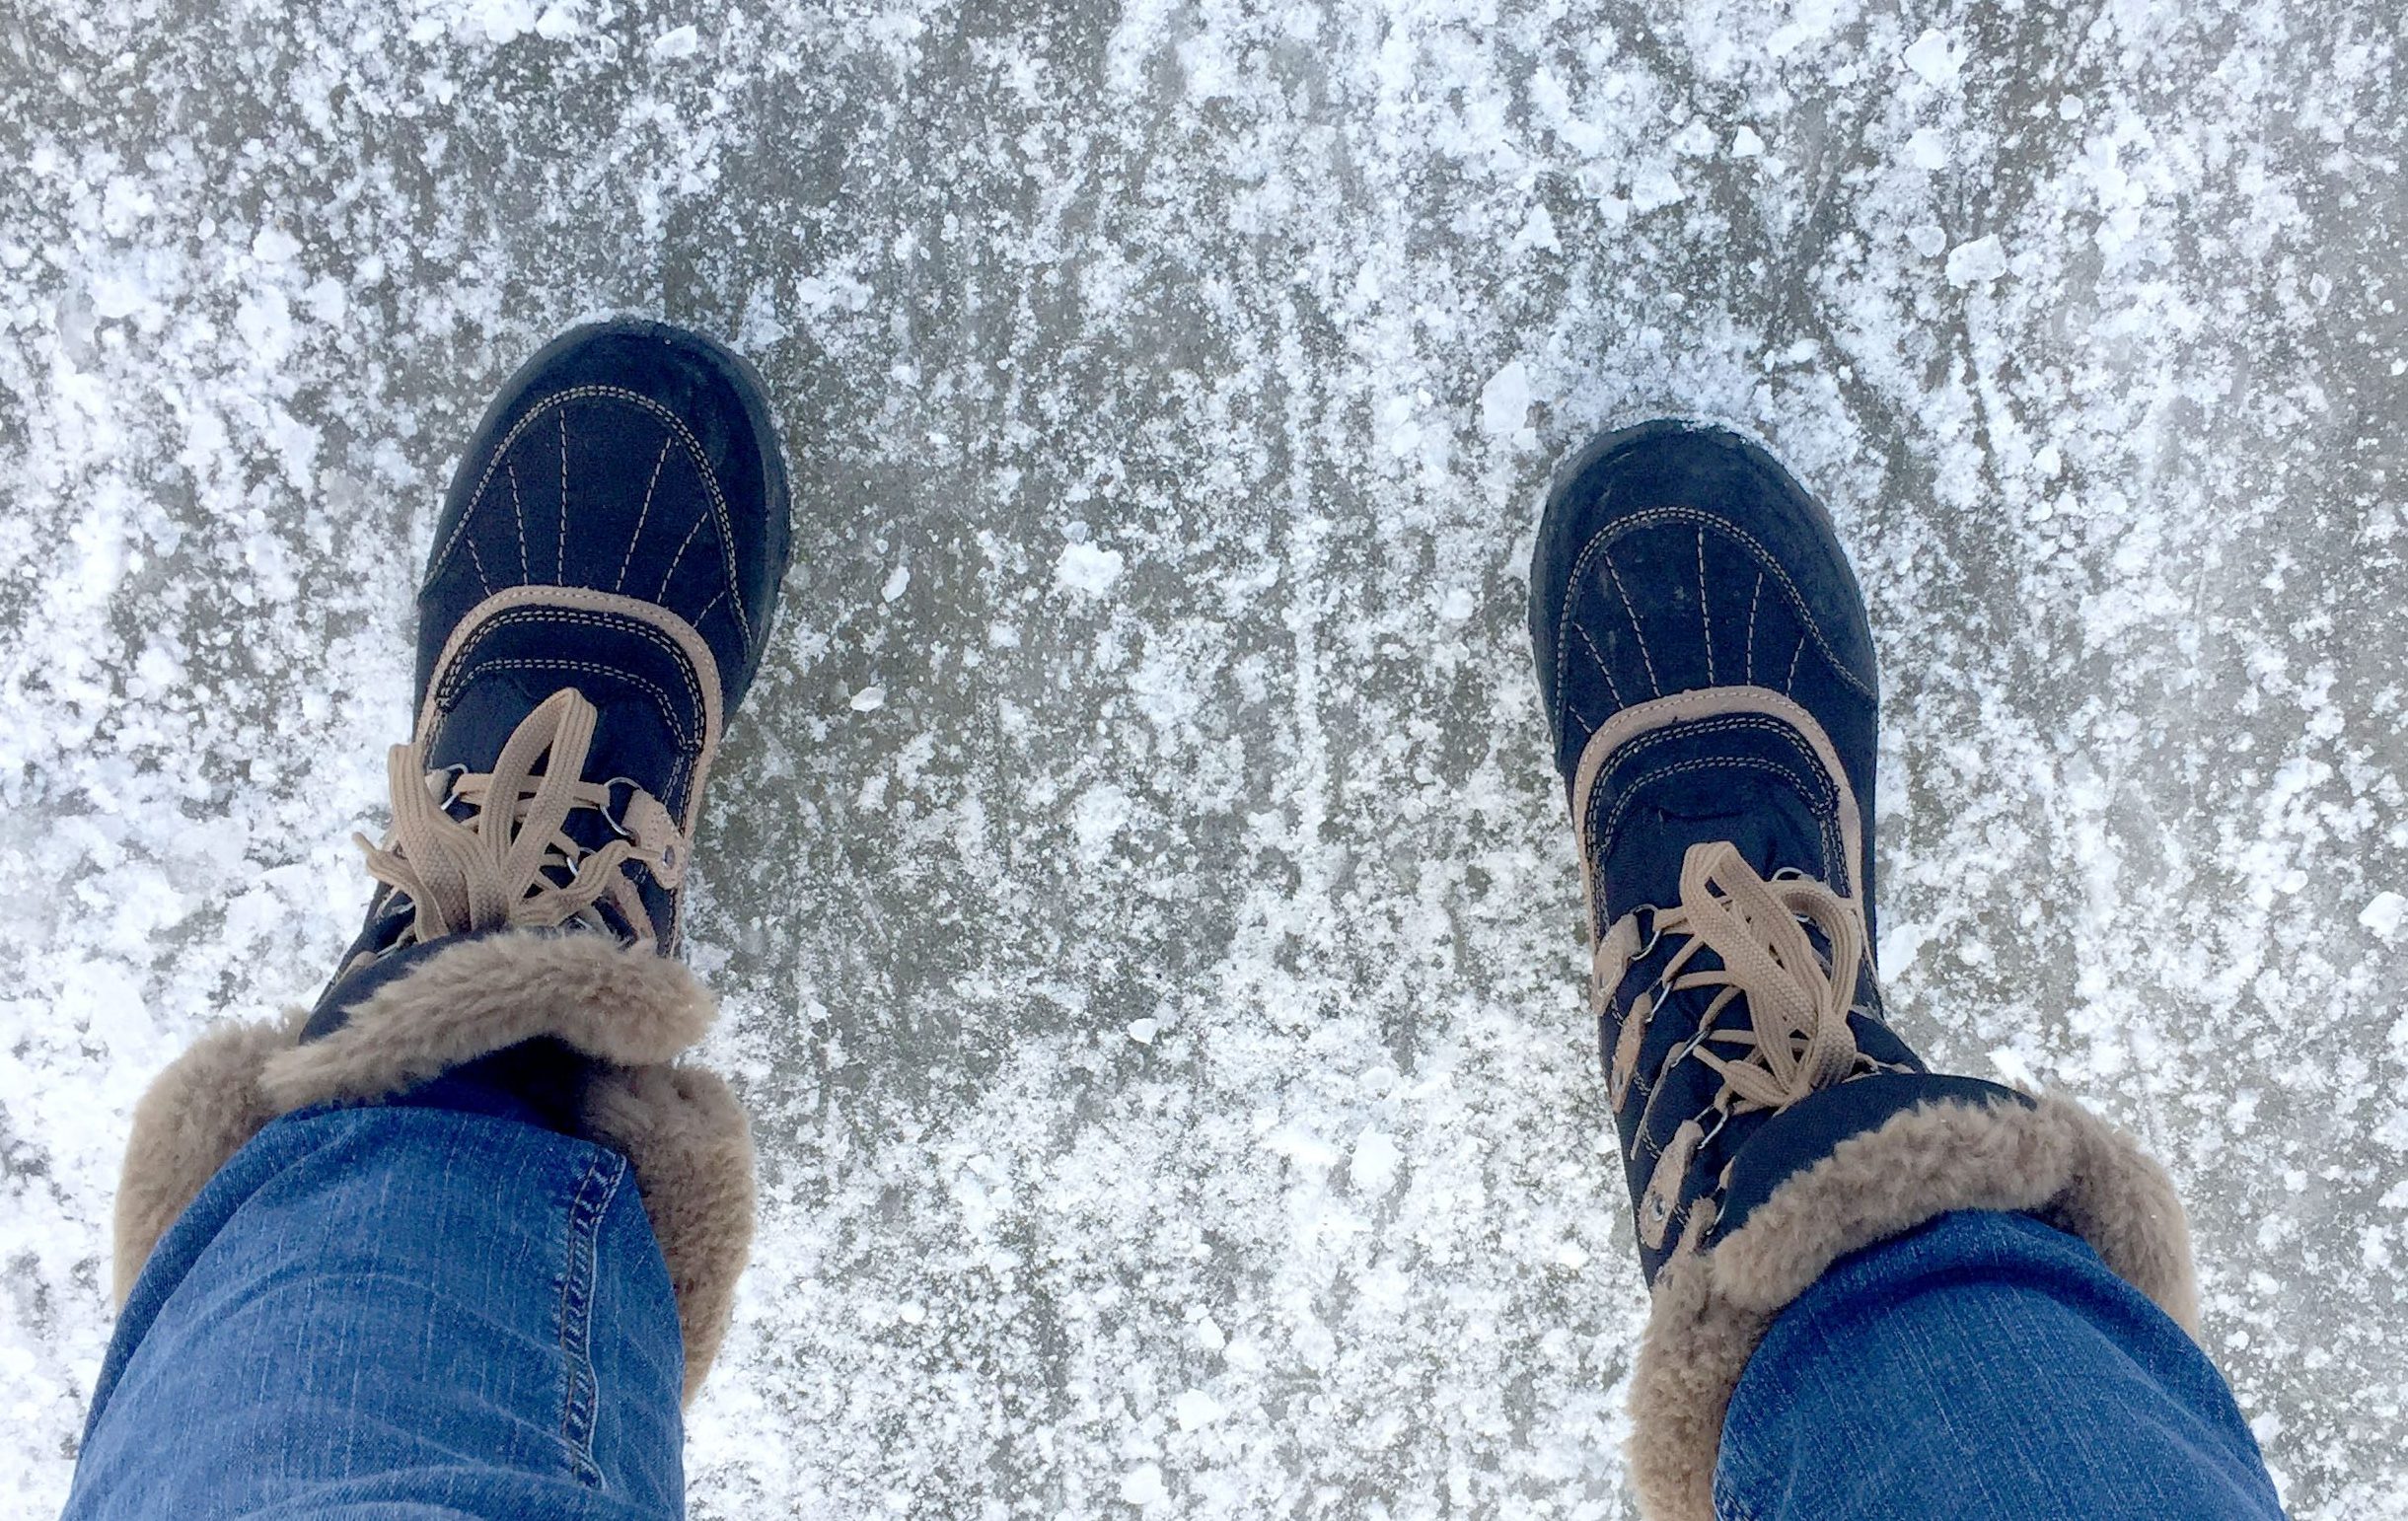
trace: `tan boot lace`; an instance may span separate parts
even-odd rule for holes
[[[1861,905],[1817,881],[1760,877],[1732,843],[1720,841],[1691,845],[1684,857],[1678,905],[1652,911],[1652,931],[1642,946],[1637,912],[1617,921],[1597,951],[1598,997],[1608,999],[1631,964],[1666,935],[1687,936],[1648,991],[1639,996],[1626,1016],[1609,1072],[1609,1097],[1618,1110],[1628,1094],[1650,1016],[1672,992],[1717,988],[1702,1016],[1697,1034],[1667,1055],[1662,1071],[1691,1056],[1709,1065],[1722,1079],[1708,1112],[1685,1122],[1668,1143],[1639,1207],[1642,1237],[1651,1249],[1660,1246],[1692,1158],[1730,1117],[1761,1111],[1777,1112],[1876,1064],[1860,1051],[1848,1021],[1867,939]],[[1715,1022],[1734,998],[1747,1001],[1747,1025],[1715,1029]],[[1700,950],[1713,950],[1721,966],[1690,970]],[[1807,932],[1819,929],[1830,948],[1827,964]]]
[[[653,946],[656,933],[626,864],[642,863],[664,887],[678,888],[684,875],[688,843],[661,803],[640,788],[620,813],[612,809],[613,784],[581,779],[599,713],[578,690],[563,688],[540,704],[514,730],[488,774],[427,769],[415,745],[395,746],[388,756],[395,824],[382,848],[355,834],[371,875],[408,899],[415,916],[400,943],[422,942],[453,934],[508,928],[550,928],[571,922],[607,930],[595,905],[608,903],[641,946]],[[619,836],[591,852],[562,831],[570,812],[582,807],[601,811]],[[465,824],[445,811],[456,801],[474,812]]]

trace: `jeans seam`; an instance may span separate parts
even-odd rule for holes
[[[569,1201],[566,1248],[558,1323],[563,1371],[560,1436],[572,1477],[588,1488],[603,1489],[605,1480],[593,1456],[593,1440],[598,1419],[599,1388],[592,1358],[592,1316],[598,1273],[599,1231],[626,1172],[625,1159],[600,1149],[589,1161]]]

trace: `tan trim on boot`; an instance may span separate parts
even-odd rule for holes
[[[271,1119],[320,1103],[370,1101],[404,1090],[476,1057],[540,1037],[555,1037],[600,1062],[583,1098],[583,1135],[626,1154],[675,1288],[686,1350],[685,1398],[692,1401],[722,1341],[750,1248],[754,1216],[753,1149],[746,1116],[731,1090],[714,1074],[668,1063],[704,1034],[716,1011],[708,992],[684,965],[598,935],[516,932],[462,940],[351,1007],[347,1024],[321,1042],[296,1047],[299,1020],[237,1025],[211,1031],[154,1080],[137,1106],[115,1210],[113,1291],[120,1306],[162,1236],[214,1174]]]
[[[1698,1249],[1704,1210],[1654,1283],[1651,1312],[1634,1375],[1629,1459],[1642,1513],[1653,1521],[1713,1521],[1712,1482],[1727,1406],[1750,1356],[1774,1317],[1841,1257],[1957,1209],[2030,1211],[2088,1242],[2108,1268],[2148,1295],[2195,1340],[2200,1338],[2198,1295],[2186,1218],[2167,1175],[2132,1137],[2069,1101],[2044,1097],[2035,1108],[1951,1102],[1922,1105],[1836,1146],[1831,1155],[1781,1185],[1738,1230],[1708,1252]]]
[[[1634,741],[1658,730],[1719,718],[1761,716],[1776,720],[1803,740],[1834,789],[1846,868],[1852,883],[1847,897],[1861,898],[1861,885],[1854,883],[1863,861],[1861,813],[1851,782],[1833,742],[1812,713],[1785,693],[1757,686],[1729,685],[1688,690],[1632,705],[1613,714],[1584,744],[1569,795],[1569,814],[1579,838],[1584,897],[1591,924],[1596,923],[1600,903],[1595,875],[1595,842],[1587,838],[1589,807],[1598,776],[1615,754]]]
[[[444,714],[456,665],[499,624],[515,617],[531,616],[560,621],[591,620],[596,614],[620,617],[651,629],[655,642],[676,653],[693,672],[705,727],[690,781],[681,829],[690,839],[697,827],[705,782],[722,739],[724,703],[717,664],[706,640],[693,626],[665,607],[630,597],[580,587],[534,584],[505,588],[473,607],[454,627],[433,668],[412,733],[417,743],[434,733]]]
[[[590,624],[613,616],[644,628],[653,644],[681,661],[690,675],[689,695],[699,704],[704,727],[685,782],[685,807],[676,822],[681,841],[692,842],[697,831],[706,783],[722,741],[725,705],[717,664],[706,639],[693,625],[666,607],[627,596],[581,587],[527,584],[495,591],[469,611],[453,628],[432,669],[413,728],[412,750],[423,760],[424,748],[460,694],[453,685],[459,668],[486,638],[507,625],[528,620],[559,624]],[[673,951],[682,939],[684,895],[672,894],[672,922],[661,939]]]

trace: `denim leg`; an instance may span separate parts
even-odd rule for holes
[[[1968,1211],[1946,1214],[1904,1236],[1844,1258],[1777,1317],[1746,1368],[1727,1412],[1715,1480],[1715,1511],[1729,1521],[1805,1517],[1843,1521],[1922,1521],[1942,1516],[2213,1521],[2279,1518],[2280,1506],[2256,1445],[2225,1382],[2205,1354],[2146,1297],[2107,1269],[2087,1244],[2026,1215]]]
[[[352,1514],[549,1518],[674,1517],[682,1513],[681,1342],[672,1286],[623,1156],[499,1113],[407,1104],[300,1113],[269,1124],[216,1175],[159,1244],[124,1307],[99,1383],[67,1512],[69,1518]]]

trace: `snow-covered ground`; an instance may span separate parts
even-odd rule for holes
[[[1883,956],[1908,1030],[1940,1063],[2073,1090],[2148,1137],[2193,1203],[2213,1340],[2299,1518],[2408,1517],[2408,533],[2406,60],[2396,0],[1749,3],[744,0],[5,0],[0,24],[0,1510],[43,1516],[61,1499],[106,1335],[106,1221],[129,1107],[149,1076],[208,1023],[313,995],[367,893],[347,833],[381,826],[382,747],[405,728],[409,587],[453,455],[496,382],[552,328],[602,311],[656,312],[738,339],[777,391],[802,520],[781,627],[706,821],[694,940],[729,1011],[714,1052],[749,1092],[765,1153],[764,1231],[730,1349],[691,1424],[698,1515],[1623,1516],[1621,1395],[1642,1307],[1583,998],[1576,874],[1527,665],[1523,559],[1552,464],[1605,421],[1678,408],[1753,429],[1830,500],[1861,566],[1884,661]]]

